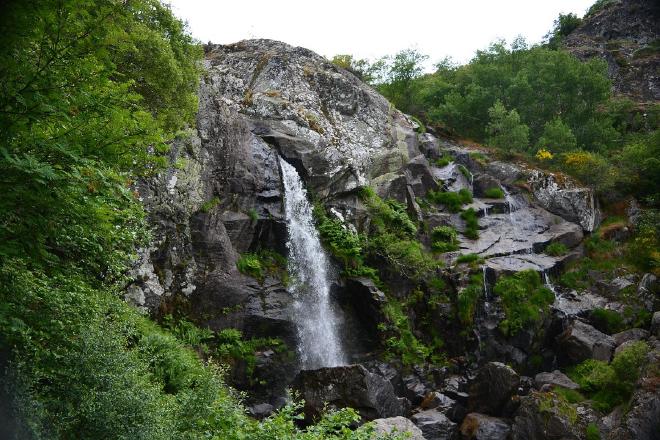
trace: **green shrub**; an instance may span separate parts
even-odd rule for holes
[[[206,213],[208,213],[220,203],[220,199],[217,197],[213,197],[213,198],[203,203],[200,207],[200,211]]]
[[[600,430],[599,430],[598,426],[594,423],[589,423],[587,427],[586,428],[586,440],[601,440]]]
[[[454,251],[458,249],[457,231],[452,226],[438,226],[433,229],[431,233],[432,247],[433,250],[440,253]]]
[[[386,233],[371,238],[370,245],[374,253],[386,259],[391,267],[408,278],[415,281],[420,281],[433,273],[439,267],[440,262],[436,260],[425,250],[421,243],[413,240],[403,240],[390,233]]]
[[[464,220],[466,225],[465,230],[463,234],[468,238],[473,239],[477,239],[479,236],[478,228],[479,228],[478,220],[476,212],[473,208],[469,208],[469,209],[462,212],[460,216]]]
[[[590,321],[597,329],[605,333],[610,334],[616,333],[624,329],[624,323],[621,314],[613,310],[598,308],[594,308],[590,314]]]
[[[501,277],[494,286],[494,293],[501,298],[506,318],[500,324],[500,328],[505,335],[513,335],[522,329],[533,323],[538,322],[554,301],[554,294],[544,286],[538,273],[533,270],[525,270],[510,276]]]
[[[564,255],[568,252],[568,248],[562,243],[558,242],[553,242],[546,247],[544,251],[547,254],[553,256],[560,256]]]
[[[364,188],[361,192],[362,199],[364,200],[369,212],[371,220],[377,231],[390,231],[402,237],[413,237],[417,232],[417,227],[414,222],[410,219],[406,211],[406,207],[402,204],[393,199],[383,200],[374,193],[373,189],[369,188]]]
[[[403,305],[399,302],[393,299],[389,299],[383,309],[388,321],[388,325],[382,324],[380,328],[391,331],[394,335],[386,339],[385,344],[390,353],[398,356],[405,365],[411,365],[423,363],[431,354],[431,350],[416,338],[412,331],[408,316],[404,312]]]
[[[487,141],[489,145],[505,150],[525,151],[529,143],[529,130],[528,126],[521,122],[519,114],[515,109],[507,111],[503,104],[499,100],[488,110],[489,122],[486,129],[488,136]]]
[[[459,255],[456,261],[458,264],[465,263],[475,263],[481,261],[482,259],[478,254],[471,253],[467,254]]]
[[[631,395],[642,368],[646,362],[646,355],[649,349],[648,345],[641,340],[624,349],[615,356],[611,364],[593,359],[589,359],[569,370],[568,374],[581,388],[593,402],[593,407],[601,411],[608,412],[616,406],[626,402]]]
[[[490,198],[497,199],[501,199],[505,197],[504,191],[500,188],[498,187],[494,187],[486,190],[484,194],[485,194],[485,197]]]
[[[253,208],[252,208],[248,210],[248,215],[250,219],[253,223],[257,221],[258,221],[259,217],[258,212]]]
[[[476,275],[471,278],[470,284],[466,287],[458,292],[457,297],[457,309],[460,322],[464,325],[472,325],[474,319],[474,315],[479,298],[483,295],[483,286],[481,276]]]
[[[585,397],[578,391],[561,387],[555,387],[553,390],[554,393],[560,396],[568,402],[572,404],[581,402],[585,400]]]
[[[246,253],[241,255],[236,264],[239,271],[244,274],[263,282],[266,275],[270,275],[279,278],[285,285],[288,281],[287,262],[285,257],[274,251],[262,249],[255,253]]]
[[[443,205],[451,212],[459,212],[462,205],[472,202],[472,195],[467,189],[462,189],[458,192],[443,192],[429,191],[427,194],[427,199],[434,203]]]
[[[250,276],[259,280],[263,280],[263,270],[260,259],[258,255],[253,253],[248,253],[241,255],[236,264],[239,271],[244,274]]]
[[[447,166],[454,159],[444,156],[446,157],[441,157],[436,159],[432,161],[432,164],[440,168]]]

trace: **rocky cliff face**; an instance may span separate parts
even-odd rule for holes
[[[609,76],[613,81],[615,93],[629,97],[637,102],[650,103],[660,100],[660,90],[658,73],[660,69],[660,5],[655,0],[615,0],[606,3],[599,11],[585,18],[583,24],[570,34],[563,43],[567,49],[583,60],[595,57],[603,58],[607,63]]]
[[[596,229],[601,218],[591,189],[577,187],[568,179],[524,166],[490,160],[485,152],[478,152],[420,131],[418,126],[367,85],[311,51],[268,40],[249,40],[226,46],[206,46],[206,70],[201,86],[197,128],[173,142],[170,168],[137,188],[155,228],[152,247],[142,250],[125,298],[150,313],[161,314],[176,310],[213,329],[238,328],[248,337],[279,337],[291,348],[298,344],[292,313],[292,299],[282,280],[271,273],[258,280],[237,271],[239,254],[270,248],[286,255],[287,230],[283,210],[283,188],[278,155],[296,167],[310,192],[349,228],[364,231],[368,226],[367,210],[357,193],[361,187],[372,186],[381,197],[395,199],[405,204],[412,217],[428,227],[450,225],[463,232],[466,224],[458,215],[442,209],[421,209],[417,201],[431,190],[470,190],[476,195],[471,206],[479,216],[480,238],[475,240],[460,235],[461,253],[474,253],[485,259],[485,288],[501,275],[529,268],[545,274],[558,270],[567,261],[580,255],[582,235]],[[482,398],[470,397],[490,394],[489,384],[474,383],[477,364],[462,372],[422,366],[405,375],[393,366],[373,360],[358,367],[311,372],[298,378],[313,405],[321,406],[325,391],[337,388],[332,404],[358,407],[365,418],[410,416],[410,402],[419,414],[413,419],[427,438],[449,438],[459,430],[468,438],[498,438],[533,427],[536,401],[530,397],[527,412],[511,427],[516,408],[512,395],[526,394],[531,388],[504,364],[491,365],[480,377],[493,377],[509,385],[495,389],[507,408],[483,408]],[[509,341],[497,332],[497,319],[501,319],[502,307],[485,299],[475,326],[476,339],[461,337],[457,329],[443,327],[454,318],[450,308],[438,307],[434,316],[436,331],[447,331],[447,350],[456,357],[471,351],[481,363],[501,360],[522,369],[542,347],[544,362],[552,366],[556,336],[564,333],[566,355],[583,355],[602,343],[592,331],[572,331],[581,302],[568,301],[544,327],[546,346],[533,332]],[[345,314],[344,338],[355,361],[380,348],[377,325],[382,318],[383,293],[368,279],[344,279],[334,287],[334,296]],[[259,381],[249,383],[243,371],[236,371],[231,383],[252,392],[264,404],[254,406],[255,415],[265,415],[280,399],[298,371],[296,358],[270,350],[258,352],[254,375]],[[459,252],[443,254],[450,275],[459,287],[468,275],[454,270]],[[544,248],[555,241],[571,249],[567,255],[555,257],[543,253]],[[506,191],[506,199],[489,199],[485,193],[495,187]],[[368,392],[354,393],[349,384],[366,384]],[[450,164],[435,165],[439,156],[452,157]],[[419,239],[428,244],[428,232],[421,232]],[[310,415],[321,408],[308,407]]]

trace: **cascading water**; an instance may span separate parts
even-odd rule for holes
[[[558,294],[555,287],[552,282],[546,270],[542,272],[542,276],[543,282],[545,287],[552,291],[555,296],[556,298]]]
[[[307,195],[296,169],[286,161],[280,158],[285,195],[285,212],[288,228],[288,268],[292,281],[288,291],[294,296],[294,319],[297,324],[300,343],[299,350],[303,368],[310,369],[343,365],[345,361],[338,335],[339,318],[330,301],[329,260],[321,245],[318,233],[313,222],[312,207],[307,199]]]

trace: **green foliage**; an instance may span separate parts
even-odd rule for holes
[[[571,389],[560,387],[553,388],[553,392],[568,402],[572,404],[581,402],[585,400],[585,398],[580,392]]]
[[[248,253],[241,255],[236,264],[239,271],[244,274],[260,280],[264,279],[262,264],[261,266],[261,261],[258,255],[253,253]]]
[[[382,82],[377,86],[377,90],[387,98],[396,107],[400,110],[406,113],[413,113],[414,100],[418,87],[418,83],[413,80],[420,77],[423,71],[423,64],[429,57],[424,55],[413,49],[407,49],[399,52],[392,57],[387,57],[383,59],[384,65]]]
[[[327,216],[325,210],[321,204],[314,205],[314,215],[317,222],[317,226],[322,242],[332,255],[342,263],[344,270],[344,274],[348,276],[365,276],[372,279],[378,286],[380,282],[376,269],[367,266],[364,262],[363,242],[366,241],[364,237],[352,231],[337,218],[332,219]]]
[[[462,189],[457,192],[448,192],[434,191],[432,190],[427,193],[426,198],[430,201],[437,204],[444,205],[450,212],[458,212],[461,210],[461,206],[472,202],[472,195],[468,189]]]
[[[487,141],[488,144],[506,151],[525,151],[529,143],[529,129],[525,124],[521,123],[519,113],[515,110],[507,111],[503,104],[498,100],[488,111],[489,122],[486,128],[486,132],[488,136]]]
[[[336,55],[331,59],[332,64],[347,70],[368,84],[374,84],[382,81],[382,77],[386,66],[386,61],[381,59],[371,64],[367,59],[357,59],[347,53],[342,55]]]
[[[486,190],[484,194],[485,194],[485,197],[490,198],[497,199],[501,199],[505,197],[504,191],[500,188],[498,187],[494,187]]]
[[[286,258],[274,251],[262,249],[255,253],[246,253],[241,255],[236,264],[239,271],[244,274],[252,277],[263,283],[266,275],[274,276],[278,278],[286,284],[288,282],[287,263]]]
[[[493,292],[501,298],[506,318],[500,324],[500,328],[505,335],[513,335],[522,329],[540,320],[554,300],[554,294],[542,284],[539,274],[532,270],[525,270],[510,276],[501,277],[497,282]]]
[[[248,215],[250,219],[253,223],[259,220],[259,216],[257,212],[256,209],[252,208],[248,210]]]
[[[610,5],[616,3],[616,0],[596,0],[596,2],[590,6],[590,7],[587,12],[586,11],[585,17],[589,17],[596,14],[606,8]]]
[[[462,324],[467,326],[472,325],[474,319],[474,315],[479,298],[483,295],[483,290],[484,288],[481,277],[477,275],[472,276],[468,286],[458,292],[457,299],[457,310],[459,319]]]
[[[469,208],[461,213],[461,217],[465,222],[465,230],[463,234],[468,238],[473,239],[477,239],[479,236],[478,228],[479,229],[478,219],[476,213],[476,212],[473,208]]]
[[[440,168],[447,166],[453,159],[449,157],[443,156],[432,161],[432,164]]]
[[[543,251],[547,254],[553,256],[560,256],[564,255],[568,252],[568,248],[562,243],[558,242],[554,242],[545,247],[547,248]]]
[[[206,213],[210,212],[212,209],[219,205],[220,201],[220,199],[216,196],[211,199],[203,203],[200,207],[200,211]]]
[[[433,229],[431,233],[432,247],[433,251],[443,253],[457,250],[458,248],[457,232],[452,226],[438,226]]]
[[[577,140],[570,127],[563,122],[559,117],[547,122],[544,126],[543,132],[537,143],[537,149],[544,149],[549,151],[554,154],[575,150],[577,147]]]
[[[224,363],[231,365],[238,361],[243,361],[246,365],[246,373],[250,376],[253,374],[256,363],[256,351],[265,347],[273,348],[277,351],[282,351],[287,348],[280,339],[274,338],[252,338],[248,340],[244,339],[242,334],[238,329],[228,328],[220,331],[216,334],[215,341],[215,346],[211,353],[216,355]]]
[[[565,37],[582,24],[582,19],[573,13],[565,14],[560,13],[557,19],[554,20],[553,28],[545,37],[547,41],[547,46],[552,49],[559,49],[561,43]]]
[[[463,254],[459,256],[458,257],[456,261],[458,264],[465,263],[475,263],[481,261],[482,259],[478,254],[472,253],[468,253],[470,254]]]
[[[605,333],[610,334],[616,333],[623,330],[624,328],[623,318],[620,313],[613,310],[598,308],[594,308],[590,314],[590,321],[597,329]]]
[[[641,370],[646,362],[646,355],[650,349],[644,341],[638,341],[624,349],[616,355],[610,365],[605,362],[592,359],[587,360],[573,368],[568,373],[572,380],[579,384],[581,388],[593,402],[593,406],[601,411],[608,412],[616,406],[626,402],[630,397]]]
[[[374,193],[373,190],[366,190],[362,192],[362,196],[368,209],[375,228],[380,231],[390,230],[403,237],[413,237],[417,232],[417,226],[410,219],[403,204],[393,199],[383,200]]]
[[[585,434],[586,436],[586,440],[601,440],[601,436],[600,431],[598,427],[595,423],[589,423],[586,428]]]
[[[393,299],[389,299],[383,310],[389,323],[389,330],[394,334],[386,339],[385,344],[390,353],[398,356],[405,365],[411,365],[423,363],[431,354],[431,350],[421,342],[414,336],[408,316],[404,312],[403,305],[399,302]]]

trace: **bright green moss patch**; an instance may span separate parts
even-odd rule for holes
[[[497,199],[501,199],[505,197],[504,191],[501,188],[497,187],[487,189],[484,193],[485,197],[490,198]]]

